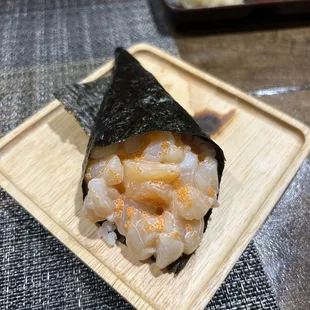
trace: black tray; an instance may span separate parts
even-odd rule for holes
[[[266,16],[275,15],[286,15],[306,13],[310,13],[310,0],[244,0],[244,4],[222,6],[216,7],[208,7],[186,8],[175,6],[169,3],[169,0],[163,0],[164,3],[172,19],[177,23],[184,22],[209,22],[207,21],[250,17],[248,16],[261,14]]]

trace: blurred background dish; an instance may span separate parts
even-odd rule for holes
[[[269,17],[273,18],[276,16],[310,13],[310,0],[163,0],[171,18],[176,24],[187,22],[204,22],[216,20],[223,20],[241,18],[246,18],[251,19],[259,16],[263,18]]]
[[[171,3],[173,5],[182,7],[187,8],[206,7],[213,7],[226,5],[230,5],[243,4],[244,2],[244,0],[170,0],[169,3]]]

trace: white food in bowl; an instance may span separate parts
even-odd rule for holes
[[[185,7],[183,8],[188,8],[207,7],[225,6],[242,4],[245,2],[242,0],[170,0],[170,3],[174,5],[179,5]]]

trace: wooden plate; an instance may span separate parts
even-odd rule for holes
[[[214,210],[201,245],[184,270],[177,276],[160,272],[153,263],[141,263],[133,259],[125,246],[120,245],[111,249],[96,237],[96,225],[83,218],[81,210],[82,200],[79,184],[81,173],[81,167],[88,139],[73,116],[68,113],[58,101],[54,101],[23,124],[3,138],[0,143],[1,153],[0,177],[1,185],[30,213],[36,218],[64,244],[138,309],[202,309],[211,298],[283,192],[310,149],[309,129],[297,121],[211,76],[202,72],[154,47],[142,44],[134,46],[130,50],[144,66],[156,76],[163,85],[200,123],[224,149],[227,160],[227,164],[221,187],[220,198],[221,207]],[[109,73],[113,65],[112,60],[90,76],[84,81],[90,81]]]

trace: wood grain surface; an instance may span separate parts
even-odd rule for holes
[[[285,19],[275,25],[264,25],[263,21],[257,23],[254,31],[247,31],[247,27],[236,21],[234,27],[243,30],[239,32],[222,27],[203,29],[188,29],[184,32],[175,32],[175,36],[182,58],[190,63],[259,98],[268,104],[294,117],[310,126],[310,35],[309,16]],[[307,260],[310,244],[310,230],[302,228],[308,225],[310,218],[309,212],[305,212],[303,217],[297,220],[298,215],[287,214],[285,221],[279,216],[279,212],[273,212],[263,229],[264,236],[260,236],[257,245],[262,257],[265,269],[273,284],[281,309],[307,309],[309,305],[310,285],[310,266]],[[309,192],[305,187],[309,186],[308,166],[306,165],[295,187],[301,188],[299,200],[303,205],[299,208],[309,208]],[[287,244],[300,244],[297,251],[287,249]],[[280,220],[283,224],[281,229],[276,225]],[[294,207],[299,207],[297,202]],[[273,245],[278,242],[278,246]],[[282,234],[280,239],[277,237]]]
[[[177,44],[182,58],[197,67],[255,96],[256,95],[278,108],[297,118],[306,124],[310,124],[310,104],[307,100],[310,88],[310,27],[299,27],[291,29],[265,30],[248,32],[198,35],[175,33]],[[301,104],[296,104],[297,100]]]
[[[202,125],[210,126],[209,119],[210,112],[215,112],[220,122],[215,122],[217,126],[212,132],[214,138],[224,149],[228,161],[221,186],[220,202],[222,206],[213,212],[201,245],[182,272],[177,276],[158,270],[153,262],[143,263],[134,260],[126,247],[122,245],[112,248],[107,247],[103,241],[96,237],[97,226],[83,217],[80,181],[82,163],[87,143],[87,137],[73,116],[66,112],[60,103],[56,101],[1,140],[1,185],[32,214],[69,248],[136,307],[140,309],[202,309],[210,299],[267,216],[294,175],[310,148],[309,128],[225,83],[186,64],[154,48],[142,44],[131,50],[145,68],[152,72],[162,84],[190,113],[198,118]],[[108,72],[114,63],[110,62],[86,80],[90,81]]]

